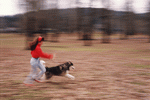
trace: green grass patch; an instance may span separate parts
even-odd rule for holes
[[[145,71],[145,73],[143,72],[141,73],[134,74],[131,76],[150,76],[150,73],[146,73]]]
[[[96,33],[94,35],[93,33],[93,38],[95,38],[102,37],[102,34],[98,33],[100,34]]]
[[[6,47],[13,48],[17,48],[20,47],[18,48],[23,47],[21,48],[25,47],[25,40],[21,40],[15,39],[17,40],[0,40],[1,47]]]
[[[49,50],[64,51],[82,51],[97,52],[102,52],[107,51],[112,49],[103,48],[97,47],[88,46],[90,47],[81,46],[80,44],[72,43],[74,44],[62,44],[64,45],[58,44],[50,44],[50,46],[47,42],[46,44],[43,44],[42,49],[43,50]]]
[[[150,73],[140,73],[137,75],[141,75],[150,76]]]
[[[127,65],[129,66],[137,68],[150,68],[150,65],[146,65],[138,64],[129,64],[131,65]]]
[[[96,52],[100,52],[109,51],[107,49],[103,49],[93,48],[71,48],[59,47],[61,48],[57,47],[51,47],[50,50],[54,50],[58,51],[56,50],[61,51],[83,51]],[[43,48],[46,49],[48,48]]]
[[[145,60],[150,60],[150,57],[137,57]]]
[[[8,38],[15,37],[14,34],[0,34],[0,38]]]
[[[127,51],[134,52],[141,52],[141,50],[131,49],[127,49]]]
[[[131,84],[138,85],[146,85],[146,83],[140,82],[130,82]]]

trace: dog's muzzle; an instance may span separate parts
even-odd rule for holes
[[[73,66],[70,67],[73,69],[75,69],[75,67]]]

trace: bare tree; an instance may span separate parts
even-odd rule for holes
[[[76,0],[76,4],[77,6],[76,10],[77,14],[77,29],[79,40],[83,39],[82,38],[82,8],[81,10],[80,6],[82,3],[78,0]]]
[[[126,0],[126,12],[127,10],[125,17],[125,33],[123,38],[121,39],[128,39],[129,34],[130,35],[134,35],[135,30],[134,27],[134,15],[132,10],[132,6],[133,2],[132,0]]]
[[[42,9],[44,8],[44,4],[45,0],[22,0],[21,6],[25,6],[25,9],[27,13],[25,15],[25,23],[24,23],[25,25],[24,30],[25,28],[26,38],[26,49],[29,49],[28,44],[29,41],[33,40],[34,34],[39,28],[38,26],[39,26],[38,16],[37,12]]]
[[[111,23],[110,19],[111,15],[109,10],[110,4],[110,0],[101,0],[102,4],[106,7],[107,10],[103,9],[102,13],[102,17],[103,21],[102,19],[103,23],[102,21],[103,25],[103,37],[102,42],[105,43],[110,43],[110,37],[109,37],[111,34]]]
[[[76,1],[77,9],[76,7],[77,13],[77,28],[78,36],[80,40],[84,40],[84,44],[85,46],[89,46],[92,45],[92,41],[91,43],[92,37],[93,22],[92,24],[93,17],[91,16],[95,16],[91,14],[93,14],[93,11],[91,7],[93,0],[90,0],[89,4],[89,8],[88,9],[86,8],[82,8],[79,6],[83,3],[78,0],[76,0]]]
[[[148,29],[147,27],[148,31],[149,39],[149,44],[150,42],[150,0],[149,0],[148,11],[147,17],[148,16],[147,18],[148,22]]]
[[[91,46],[92,44],[92,39],[93,25],[93,19],[94,13],[92,8],[92,4],[94,0],[90,0],[89,4],[89,8],[87,13],[86,18],[83,18],[87,20],[85,21],[86,23],[84,24],[84,28],[83,33],[84,31],[83,38],[85,47],[86,46]]]
[[[54,34],[51,35],[51,42],[58,42],[59,32],[59,19],[58,21],[59,17],[58,19],[59,14],[58,5],[58,0],[49,0],[50,2],[50,6],[53,6],[51,8],[51,12],[50,17],[51,15],[50,24],[51,22],[50,29],[51,27]]]

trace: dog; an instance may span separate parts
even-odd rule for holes
[[[46,79],[47,80],[51,78],[53,76],[64,76],[72,80],[76,79],[75,78],[75,77],[69,74],[70,66],[73,70],[74,69],[76,68],[74,67],[72,62],[71,61],[67,61],[69,62],[66,62],[62,64],[52,67],[46,67],[46,71],[42,78],[42,79]],[[45,61],[42,60],[40,61],[42,65],[43,64],[45,67]]]

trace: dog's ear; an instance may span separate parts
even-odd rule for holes
[[[67,62],[70,64],[71,64],[71,61]]]
[[[73,64],[70,60],[69,63],[68,61],[69,65],[73,66]]]

